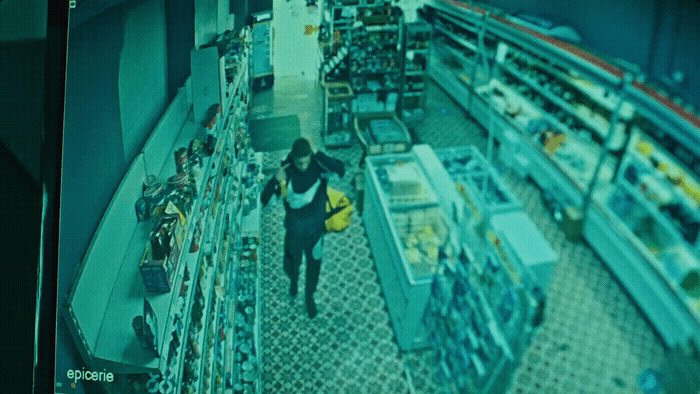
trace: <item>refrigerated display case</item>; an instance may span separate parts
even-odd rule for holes
[[[476,210],[486,217],[490,217],[496,214],[518,210],[522,210],[522,205],[503,183],[494,169],[474,146],[464,147],[441,148],[434,151],[436,155],[465,199],[470,199],[474,205]]]
[[[552,192],[560,205],[580,207],[593,182],[597,179],[610,180],[618,162],[617,155],[605,155],[609,151],[618,151],[623,148],[627,138],[627,122],[634,113],[633,107],[621,97],[618,91],[623,79],[621,72],[614,68],[602,69],[590,64],[584,56],[579,57],[568,52],[572,45],[554,43],[528,31],[494,11],[453,2],[436,0],[426,5],[438,39],[432,44],[441,51],[454,54],[457,45],[459,52],[471,53],[473,74],[483,76],[462,87],[463,93],[445,85],[460,86],[454,75],[445,72],[445,60],[435,59],[432,76],[449,93],[500,143],[499,157],[523,175],[529,175],[544,189]]]
[[[585,234],[648,315],[654,317],[655,325],[667,343],[677,344],[686,343],[690,338],[700,344],[700,250],[698,246],[698,232],[700,220],[698,175],[641,130],[635,130],[613,181],[609,183],[601,183],[593,193],[593,204],[584,227]]]
[[[484,127],[498,143],[498,158],[521,176],[532,178],[553,201],[553,211],[581,212],[582,231],[573,228],[572,235],[581,233],[630,293],[667,345],[673,346],[691,341],[700,344],[699,300],[695,293],[696,276],[698,211],[697,200],[700,171],[700,118],[647,84],[637,70],[522,25],[499,10],[448,0],[431,0],[425,6],[426,18],[434,28],[433,55],[430,69],[432,78]],[[461,84],[459,78],[475,68],[484,78],[473,84]],[[647,155],[636,148],[640,144],[653,146],[653,154]],[[477,59],[468,70],[463,54]]]
[[[474,147],[445,148],[434,150],[426,145],[415,145],[412,150],[434,187],[441,210],[450,221],[452,245],[439,255],[437,268],[432,278],[428,303],[424,316],[424,322],[437,355],[439,381],[446,392],[503,392],[507,390],[512,375],[524,351],[544,318],[544,298],[551,273],[557,257],[541,233],[523,211],[521,204],[501,182],[499,176]],[[473,177],[481,182],[466,187],[464,182],[472,182]],[[491,188],[483,188],[485,178],[492,182]]]
[[[429,346],[428,335],[422,317],[430,295],[430,284],[438,264],[438,256],[447,246],[450,235],[449,223],[438,203],[438,198],[420,163],[412,153],[405,153],[366,157],[365,182],[365,197],[363,215],[365,225],[396,336],[401,349],[408,350]]]
[[[534,276],[517,258],[505,240],[492,230],[488,230],[483,244],[470,248],[485,247],[480,257],[466,257],[476,255],[464,244],[458,263],[454,266],[443,263],[431,286],[431,296],[425,318],[437,355],[438,366],[437,377],[446,392],[506,392],[519,361],[544,317],[544,293],[535,285]]]

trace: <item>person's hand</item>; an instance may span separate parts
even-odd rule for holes
[[[289,163],[284,165],[279,168],[277,173],[275,176],[278,182],[285,181],[286,181],[286,173],[285,171],[290,164]]]

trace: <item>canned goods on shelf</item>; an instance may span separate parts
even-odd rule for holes
[[[146,189],[143,194],[144,194],[144,198],[149,199],[153,199],[155,198],[163,192],[164,188],[163,184],[159,182],[156,182],[151,186]]]
[[[174,175],[169,178],[168,179],[168,187],[172,190],[179,189],[183,189],[187,186],[189,182],[188,175],[184,173],[179,173],[175,175]]]
[[[142,191],[145,195],[146,190],[153,186],[157,185],[157,177],[154,175],[148,175],[144,181],[143,183],[143,187]]]

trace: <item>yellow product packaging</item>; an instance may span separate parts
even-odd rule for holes
[[[646,157],[648,157],[652,154],[654,150],[654,146],[650,143],[646,141],[640,139],[636,144],[636,148],[640,153]]]
[[[326,219],[325,223],[327,231],[340,231],[348,227],[352,219],[352,215],[354,211],[354,206],[343,192],[328,187],[327,192],[328,198],[326,202]]]

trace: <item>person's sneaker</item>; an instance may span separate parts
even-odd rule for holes
[[[312,319],[316,316],[318,312],[313,296],[309,297],[307,295],[306,302],[306,306],[309,318]]]
[[[298,292],[298,283],[295,281],[290,284],[290,295],[293,299],[294,298],[297,296]]]

